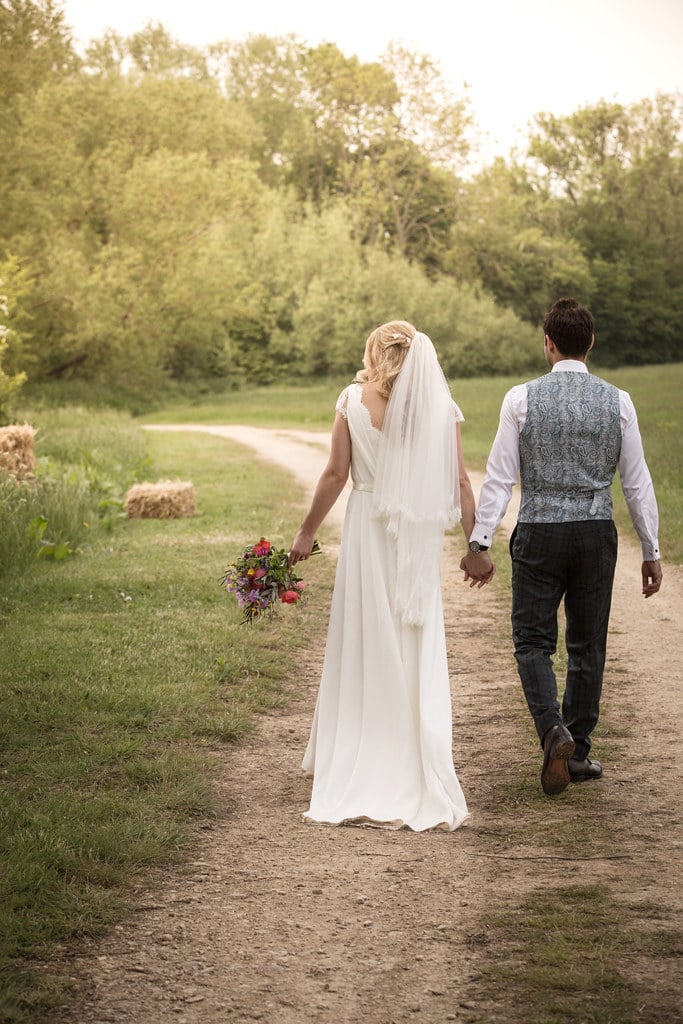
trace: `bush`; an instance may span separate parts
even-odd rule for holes
[[[129,415],[112,411],[88,412],[78,407],[48,410],[26,410],[21,414],[38,428],[36,445],[37,461],[35,481],[19,482],[6,475],[0,476],[0,576],[25,570],[37,557],[48,557],[59,560],[76,551],[96,525],[112,525],[113,518],[121,514],[124,494],[130,484],[142,476],[147,466],[144,434],[133,422]]]
[[[393,318],[407,319],[433,339],[447,374],[457,378],[490,375],[505,375],[540,371],[543,365],[542,342],[539,333],[510,310],[497,306],[492,296],[478,288],[443,277],[430,280],[420,266],[379,248],[363,247],[353,236],[348,216],[344,221],[341,209],[331,210],[313,226],[306,226],[314,241],[304,234],[308,254],[315,253],[316,263],[299,282],[297,308],[292,317],[293,331],[273,339],[280,365],[289,346],[296,345],[303,376],[350,375],[360,368],[365,340],[373,327]]]

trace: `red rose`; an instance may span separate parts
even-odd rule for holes
[[[283,603],[293,604],[297,602],[300,596],[299,592],[295,590],[286,590],[281,595],[281,599]]]

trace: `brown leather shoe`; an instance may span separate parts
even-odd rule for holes
[[[567,763],[571,783],[577,783],[586,781],[595,780],[602,778],[603,770],[600,761],[587,759],[579,760],[574,758],[570,758]]]
[[[564,725],[558,724],[547,731],[543,739],[544,758],[541,774],[541,783],[543,791],[548,795],[555,795],[563,791],[570,782],[570,774],[567,766],[568,760],[574,752],[575,746],[572,736]]]

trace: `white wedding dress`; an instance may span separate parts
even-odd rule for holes
[[[312,797],[305,821],[335,824],[352,823],[421,831],[436,828],[455,830],[468,815],[465,799],[454,769],[452,757],[452,721],[439,566],[433,566],[436,583],[429,596],[423,626],[407,625],[395,611],[397,545],[383,521],[372,516],[373,482],[381,432],[372,425],[370,413],[362,401],[362,385],[352,384],[342,392],[336,408],[346,417],[352,441],[351,473],[354,487],[349,497],[336,575],[323,670],[310,738],[302,767],[313,775]]]

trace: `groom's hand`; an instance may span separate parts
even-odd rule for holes
[[[643,586],[642,593],[647,598],[658,592],[660,588],[662,580],[662,574],[661,563],[658,559],[657,561],[643,561],[641,569],[642,581]]]
[[[470,582],[470,588],[477,586],[480,588],[490,582],[495,574],[495,566],[487,552],[482,552],[477,553],[469,552],[463,557],[460,564],[460,568],[464,571],[464,582]]]

